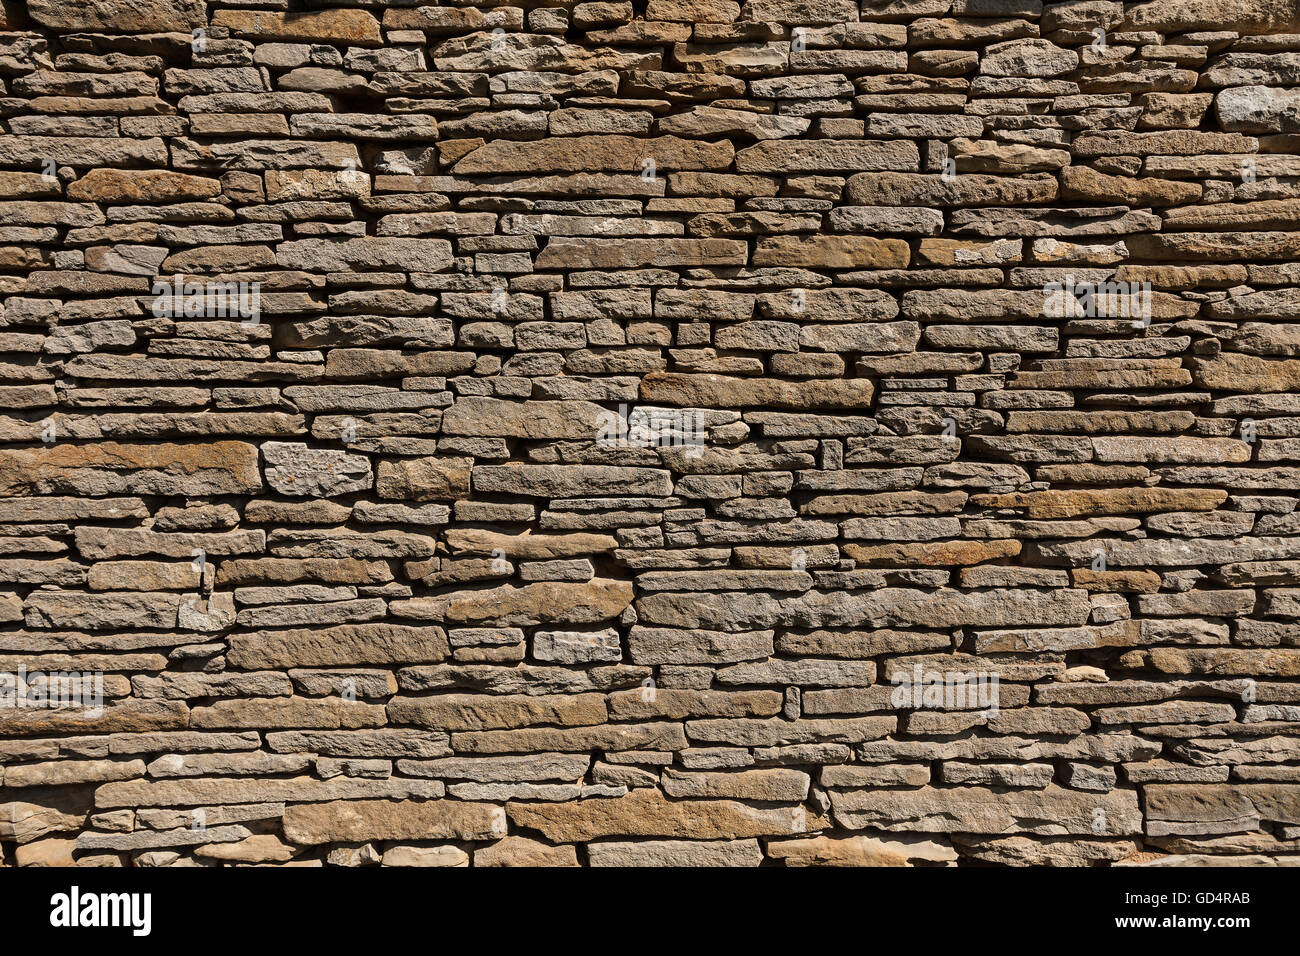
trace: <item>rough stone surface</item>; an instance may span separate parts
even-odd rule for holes
[[[576,866],[1295,865],[1300,859],[1300,11],[1295,0],[961,0],[691,0],[483,5],[363,0],[5,0],[0,18],[0,866]]]

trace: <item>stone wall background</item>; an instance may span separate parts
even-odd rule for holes
[[[0,437],[0,672],[0,845],[5,863],[78,865],[807,863],[1293,863],[1300,836],[1300,465],[1300,241],[1300,14],[1294,1],[668,0],[494,6],[169,0],[4,3],[0,26]],[[49,671],[102,672],[104,708],[17,706],[18,675],[39,692]],[[997,677],[997,703],[898,693],[901,678]],[[1087,282],[1114,282],[1122,297],[1078,297]]]

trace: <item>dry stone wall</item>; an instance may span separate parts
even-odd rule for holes
[[[6,865],[1114,864],[1295,862],[1300,840],[1300,232],[1300,10],[1294,0],[659,0],[465,5],[277,0],[5,0],[0,26],[0,848]]]

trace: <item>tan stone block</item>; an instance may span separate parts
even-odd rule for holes
[[[450,800],[400,800],[341,800],[336,802],[295,805],[286,809],[283,826],[286,838],[292,843],[303,845],[374,840],[434,840],[441,839],[486,840],[505,835],[506,819],[501,809],[491,805]]]
[[[760,808],[729,800],[671,800],[654,790],[638,789],[618,798],[597,798],[558,804],[509,803],[506,810],[511,820],[517,825],[538,831],[552,841],[566,843],[620,836],[649,836],[678,837],[687,835],[696,840],[719,839],[733,840],[759,836],[783,836],[822,829],[828,822],[814,812],[798,807]]]
[[[381,42],[380,23],[369,12],[352,9],[329,9],[325,10],[297,11],[292,13],[248,10],[220,10],[213,13],[212,24],[230,29],[235,36],[248,37],[262,43],[274,40],[309,42],[338,42],[360,46],[379,46]]]

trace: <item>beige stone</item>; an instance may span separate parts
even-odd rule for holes
[[[430,840],[445,839],[486,840],[502,835],[506,824],[504,812],[490,805],[447,800],[342,800],[329,803],[301,804],[286,808],[283,825],[285,836],[291,843],[303,845],[374,840]]]

